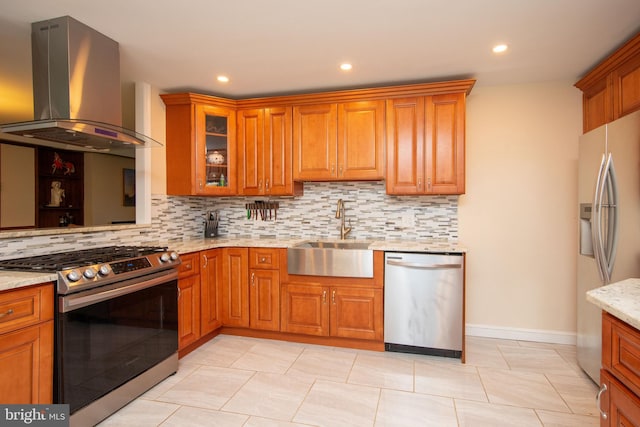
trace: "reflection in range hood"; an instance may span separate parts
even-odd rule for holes
[[[0,126],[3,132],[49,141],[102,150],[114,148],[134,148],[162,145],[149,137],[121,127],[122,118],[119,43],[68,16],[32,23],[32,46],[34,106],[35,121],[9,124]]]

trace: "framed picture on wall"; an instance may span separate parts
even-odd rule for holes
[[[135,170],[131,169],[123,168],[123,206],[135,206]]]

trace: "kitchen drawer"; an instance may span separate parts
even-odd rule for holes
[[[640,395],[640,331],[609,314],[603,311],[602,322],[602,367],[610,372],[637,395]]]
[[[279,269],[279,255],[280,249],[276,248],[250,248],[249,253],[249,268],[254,269],[254,268],[267,269]]]
[[[40,322],[53,319],[54,303],[54,286],[51,282],[43,285],[34,286],[7,291],[0,293],[0,333],[10,332],[24,327],[34,325]]]
[[[199,274],[200,270],[199,257],[199,252],[194,252],[196,253],[191,253],[180,255],[181,263],[178,269],[178,277],[183,278],[198,274]]]

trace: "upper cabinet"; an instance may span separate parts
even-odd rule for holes
[[[236,123],[235,102],[221,98],[186,93],[180,94],[161,95],[166,107],[166,124],[167,194],[174,195],[233,195],[237,193],[236,150]]]
[[[640,109],[640,34],[638,34],[594,68],[574,85],[583,92],[583,129],[585,133],[597,127]]]
[[[236,100],[189,93],[161,95],[166,107],[167,195],[198,195],[293,196],[302,194],[304,181],[346,181],[387,180],[387,193],[401,195],[430,194],[464,194],[464,162],[465,98],[475,83],[474,79],[452,81]]]
[[[294,179],[304,181],[369,180],[380,180],[384,178],[384,119],[385,109],[383,100],[375,101],[357,101],[351,102],[293,106],[293,136],[294,142],[293,151],[294,157],[293,169]]]
[[[272,108],[246,109],[237,111],[238,132],[238,177],[240,189],[239,193],[245,195],[302,195],[302,182],[293,182],[292,171],[292,107],[274,107]]]
[[[465,92],[446,94],[393,99],[387,101],[387,169],[386,188],[388,194],[399,195],[444,194],[463,194],[465,190]]]

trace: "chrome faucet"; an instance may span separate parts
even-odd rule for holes
[[[345,211],[343,199],[339,199],[337,203],[337,208],[335,216],[337,219],[341,219],[340,235],[340,239],[343,240],[345,239],[347,235],[352,229],[350,219],[349,221],[349,225],[347,228],[345,225]]]

